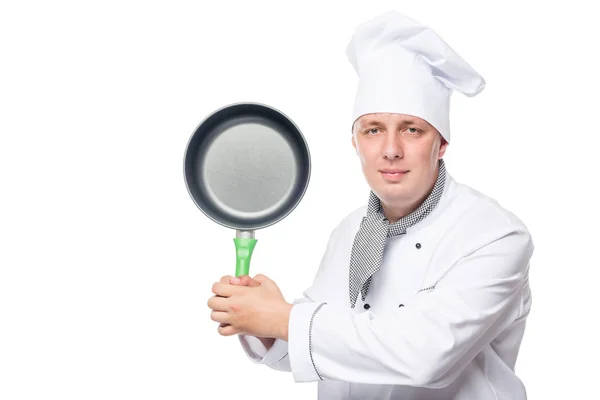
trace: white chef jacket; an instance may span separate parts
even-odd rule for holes
[[[360,295],[354,309],[350,307],[348,281],[350,259],[354,238],[366,213],[366,206],[353,210],[332,232],[313,283],[294,304],[290,315],[288,341],[277,339],[269,351],[255,336],[238,335],[242,347],[251,360],[278,370],[291,372],[295,382],[318,382],[318,398],[325,400],[451,399],[458,400],[521,400],[527,398],[525,387],[515,372],[515,365],[531,304],[531,295],[528,280],[529,266],[534,247],[531,236],[523,222],[492,199],[470,187],[456,182],[448,173],[441,201],[429,216],[408,229],[407,233],[389,238],[385,246],[381,269],[373,275],[368,295],[363,302]]]

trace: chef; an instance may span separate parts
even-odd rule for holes
[[[486,81],[431,29],[393,10],[357,26],[346,53],[359,78],[351,125],[353,146],[371,191],[364,205],[348,214],[331,233],[313,283],[292,303],[287,303],[275,282],[264,275],[222,278],[211,287],[214,294],[208,301],[212,320],[219,322],[218,332],[224,336],[237,335],[247,356],[254,362],[291,373],[295,382],[318,382],[318,398],[325,400],[358,399],[395,399],[526,400],[526,388],[514,370],[532,301],[527,275],[534,248],[531,237],[523,222],[493,199],[451,177],[442,158],[450,142],[449,101],[454,90],[473,97],[483,90]]]

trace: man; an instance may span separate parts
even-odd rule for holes
[[[220,323],[219,334],[226,336],[237,334],[249,359],[278,370],[291,371],[296,382],[318,381],[319,399],[506,399],[515,400],[526,399],[526,390],[514,370],[531,303],[528,273],[533,247],[531,236],[522,222],[492,199],[456,181],[447,173],[443,158],[450,141],[449,98],[454,89],[472,97],[484,89],[484,79],[430,29],[396,12],[388,12],[358,27],[346,51],[360,78],[353,112],[352,141],[371,191],[368,204],[350,213],[333,231],[312,286],[291,304],[286,302],[274,281],[264,276],[234,278],[226,276],[212,286],[215,295],[208,300],[212,319]]]

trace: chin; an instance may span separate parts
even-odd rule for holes
[[[411,189],[404,183],[393,183],[385,182],[376,186],[374,191],[380,199],[386,202],[393,202],[399,200],[405,199],[410,197]]]

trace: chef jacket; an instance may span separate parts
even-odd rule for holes
[[[332,231],[312,285],[294,302],[289,321],[288,341],[277,339],[268,351],[258,338],[249,335],[238,335],[242,348],[252,361],[278,370],[291,372],[295,382],[318,382],[318,398],[325,400],[451,399],[460,400],[521,400],[527,398],[525,387],[514,370],[532,300],[528,277],[530,262],[534,247],[531,236],[523,222],[493,199],[466,185],[458,182],[447,174],[443,195],[433,212],[402,235],[389,238],[385,246],[382,267],[373,275],[368,295],[364,301],[359,297],[355,308],[351,308],[348,293],[348,271],[354,238],[366,213],[366,206],[353,210]]]

